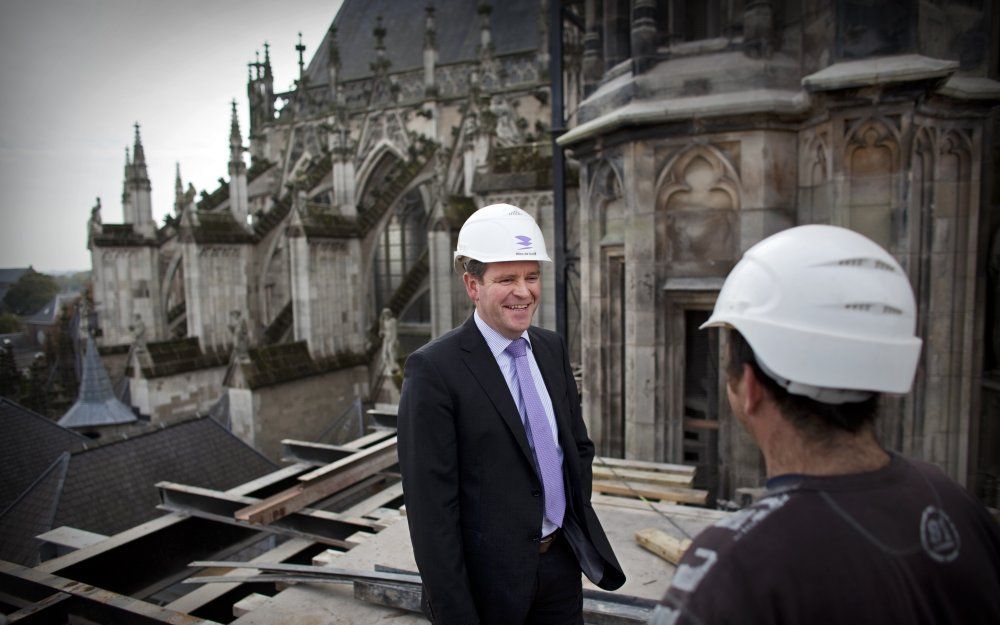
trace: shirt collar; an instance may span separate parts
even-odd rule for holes
[[[475,323],[486,341],[491,352],[496,359],[500,356],[513,341],[499,333],[490,326],[481,318],[476,310],[473,315]],[[527,331],[522,333],[521,337],[525,339],[529,350],[531,349],[531,343],[529,335]]]

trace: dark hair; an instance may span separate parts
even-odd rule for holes
[[[761,370],[751,346],[735,328],[729,331],[729,352],[726,367],[726,373],[730,383],[734,384],[742,374],[744,364],[750,365],[755,374],[777,405],[783,416],[791,421],[800,432],[810,438],[823,439],[839,430],[854,433],[871,424],[876,416],[879,398],[878,393],[862,401],[839,404],[831,404],[823,403],[801,395],[792,394]]]
[[[478,282],[482,283],[484,278],[485,273],[487,266],[487,264],[475,259],[470,258],[465,260],[464,267],[466,272],[470,274]]]

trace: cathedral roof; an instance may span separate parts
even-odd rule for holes
[[[0,399],[0,432],[4,433],[0,438],[0,456],[3,460],[3,477],[0,481],[0,512],[10,505],[62,452],[83,449],[90,440],[82,435],[59,426],[53,421],[1,396]]]
[[[207,488],[224,490],[274,471],[274,464],[210,418],[200,417],[86,450],[50,456],[30,479],[29,485],[6,510],[0,511],[0,558],[34,565],[38,543],[32,538],[42,532],[64,525],[106,535],[112,535],[150,520],[162,514],[156,507],[160,502],[156,482],[171,481]]]
[[[229,353],[213,350],[203,351],[196,336],[146,343],[146,353],[140,358],[133,358],[126,367],[126,375],[134,375],[133,368],[136,361],[140,363],[142,376],[148,379],[226,365],[229,360]]]
[[[345,0],[334,21],[341,60],[340,81],[347,81],[372,76],[371,62],[375,59],[373,31],[378,15],[383,18],[382,26],[387,30],[386,51],[392,73],[423,67],[424,24],[426,0]],[[437,0],[435,18],[439,65],[476,60],[480,37],[478,3],[471,0],[460,2],[444,2]],[[504,0],[493,2],[492,23],[492,40],[497,55],[536,50],[540,42],[539,18],[540,4],[537,0]],[[327,71],[329,33],[328,31],[305,71],[311,85],[326,84],[328,80]]]
[[[98,353],[95,342],[88,336],[86,354],[83,362],[81,382],[77,401],[58,422],[62,427],[90,427],[122,424],[135,422],[137,418],[130,408],[121,402],[114,394],[110,380]]]

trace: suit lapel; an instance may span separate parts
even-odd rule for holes
[[[463,326],[460,341],[464,361],[511,432],[529,464],[534,467],[534,459],[517,409],[508,386],[491,351],[471,316]]]

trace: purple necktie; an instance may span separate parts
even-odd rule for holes
[[[515,340],[504,350],[514,358],[521,396],[525,407],[528,436],[532,440],[536,459],[543,483],[545,516],[555,525],[561,527],[565,511],[565,495],[560,462],[556,445],[543,405],[534,383],[526,354],[526,340],[522,337]]]

